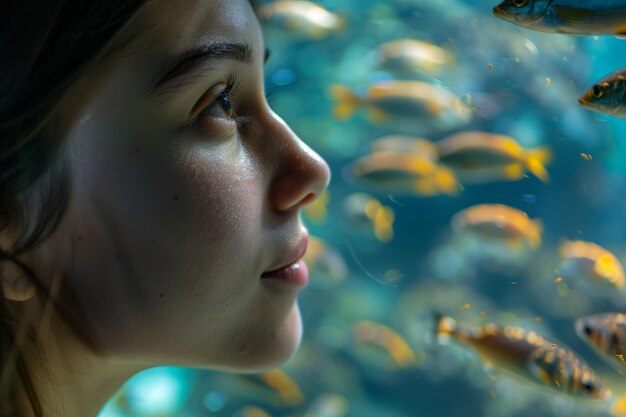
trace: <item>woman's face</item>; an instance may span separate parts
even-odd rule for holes
[[[253,370],[275,365],[287,359],[298,346],[302,329],[296,298],[299,286],[272,279],[261,279],[262,274],[301,257],[306,232],[299,218],[299,209],[319,195],[329,181],[329,167],[270,110],[264,96],[263,71],[265,51],[260,27],[248,0],[157,0],[146,4],[132,24],[141,32],[127,46],[90,71],[67,94],[61,108],[70,159],[72,193],[68,209],[59,228],[41,250],[40,276],[63,277],[58,288],[54,278],[47,282],[71,328],[100,355],[119,362],[150,365],[165,364],[223,369]],[[176,66],[178,56],[196,48],[205,58]]]

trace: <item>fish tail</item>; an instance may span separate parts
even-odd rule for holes
[[[549,175],[544,165],[551,159],[551,152],[549,148],[545,147],[538,148],[529,150],[526,154],[526,165],[529,171],[543,182],[549,182]]]
[[[457,329],[457,325],[456,321],[452,317],[441,314],[442,313],[434,312],[435,328],[435,339],[440,343],[447,343],[451,337],[455,335]]]
[[[344,120],[352,116],[361,102],[358,96],[348,88],[341,85],[335,84],[331,86],[330,94],[332,98],[339,101],[333,111],[334,117],[340,120]]]
[[[453,171],[446,167],[440,167],[435,175],[437,186],[441,192],[451,196],[456,196],[459,191],[459,184]]]

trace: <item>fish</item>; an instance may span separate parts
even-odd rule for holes
[[[559,343],[530,330],[514,326],[503,326],[493,323],[486,324],[476,331],[460,328],[452,317],[443,315],[436,315],[435,333],[439,341],[446,341],[451,338],[472,348],[487,365],[521,379],[543,387],[549,387],[552,391],[571,397],[602,401],[608,400],[612,395],[610,390],[602,383],[593,370],[584,360],[570,349]]]
[[[577,335],[588,344],[589,344],[598,355],[622,374],[626,371],[626,314],[622,313],[603,313],[582,317],[576,320],[575,327]]]
[[[589,110],[621,118],[626,118],[626,107],[623,105],[626,104],[626,67],[608,74],[598,81],[585,91],[578,99],[580,105]]]
[[[366,235],[373,234],[378,241],[383,242],[387,242],[391,240],[393,236],[393,223],[395,218],[395,214],[392,208],[384,205],[377,199],[365,193],[358,192],[349,195],[344,199],[343,204],[344,212],[347,218],[348,223],[352,230]]]
[[[615,288],[619,288],[624,287],[625,276],[623,267],[621,263],[613,253],[602,247],[594,243],[585,241],[573,241],[563,240],[559,246],[559,254],[562,260],[558,270],[564,276],[584,277],[594,282],[603,282]]]
[[[452,54],[444,49],[431,43],[421,40],[408,38],[404,38],[383,43],[376,48],[375,57],[378,66],[382,69],[399,75],[419,73],[421,72],[436,77],[445,67],[450,65],[453,60]]]
[[[345,27],[346,23],[343,18],[310,1],[283,0],[279,0],[259,6],[257,14],[260,20],[273,26],[287,31],[292,34],[298,34],[310,39],[317,40],[323,39],[333,33],[339,32]]]
[[[508,180],[512,181],[521,179],[527,170],[543,182],[549,182],[549,174],[545,166],[551,159],[551,150],[546,146],[528,149],[522,147],[516,140],[509,136],[480,131],[463,131],[446,137],[437,142],[440,162],[453,169],[460,182],[481,183],[497,180]]]
[[[473,235],[489,242],[503,242],[512,249],[519,249],[524,242],[530,248],[536,251],[541,245],[543,226],[541,220],[537,219],[531,220],[525,212],[503,204],[479,204],[463,209],[451,217],[451,226],[454,232]]]
[[[381,150],[376,151],[359,158],[346,167],[344,174],[348,182],[356,182],[362,185],[386,192],[390,192],[420,196],[430,196],[442,194],[453,196],[458,194],[459,186],[454,172],[449,168],[433,161],[431,157],[422,155]]]
[[[365,94],[358,94],[345,86],[337,84],[332,85],[330,91],[331,97],[339,102],[333,109],[333,116],[339,120],[349,119],[361,107],[365,108],[369,120],[375,124],[390,124],[397,128],[403,128],[407,125],[415,129],[448,129],[460,126],[470,121],[473,115],[472,109],[465,104],[462,99],[449,90],[421,81],[410,81],[388,80],[378,82],[371,85]]]
[[[353,331],[355,339],[359,342],[368,342],[379,346],[383,348],[387,351],[398,367],[405,368],[415,364],[415,354],[405,339],[392,329],[387,326],[371,321],[363,320],[356,322],[353,326]]]
[[[499,18],[527,29],[545,32],[579,35],[611,35],[622,36],[626,34],[626,3],[622,0],[506,0],[493,8],[493,15]]]

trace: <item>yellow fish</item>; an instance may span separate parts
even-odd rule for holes
[[[408,73],[423,72],[429,75],[436,75],[440,73],[444,67],[448,66],[452,62],[452,57],[450,53],[442,48],[431,43],[416,39],[405,38],[383,43],[377,49],[375,54],[377,62],[381,69],[396,73],[404,74]]]
[[[453,128],[468,122],[472,116],[472,111],[461,99],[451,92],[443,88],[422,81],[381,81],[371,86],[364,95],[360,95],[341,85],[331,85],[331,96],[339,102],[334,109],[334,116],[340,120],[350,118],[360,106],[366,109],[369,119],[375,123],[409,124],[419,129],[426,125],[438,128]]]
[[[326,37],[331,33],[340,31],[345,27],[345,23],[344,19],[316,4],[309,1],[283,0],[279,0],[260,6],[258,13],[260,20],[268,23],[273,26],[286,30],[292,33],[300,34],[311,39],[321,39]]]
[[[440,340],[452,338],[474,349],[484,362],[499,370],[504,371],[519,378],[551,389],[567,396],[606,401],[611,397],[611,393],[597,377],[594,372],[585,361],[569,349],[534,332],[519,327],[498,325],[490,323],[475,331],[459,328],[453,318],[446,316],[437,316],[436,334]]]
[[[585,241],[570,241],[564,240],[559,247],[559,253],[562,259],[559,271],[563,276],[580,276],[585,277],[595,282],[605,282],[614,287],[623,287],[625,278],[623,266],[613,253],[602,247],[594,243]]]
[[[391,207],[385,206],[378,200],[364,193],[353,193],[345,198],[344,203],[344,208],[349,224],[356,229],[368,233],[373,232],[376,239],[382,242],[388,242],[393,236],[393,224],[395,217],[394,211]]]
[[[385,349],[393,359],[397,366],[401,368],[407,367],[415,364],[415,355],[405,339],[396,332],[387,326],[370,321],[359,321],[353,325],[353,331],[356,340],[360,342],[366,342],[375,344]]]
[[[543,228],[541,220],[531,220],[525,212],[506,205],[498,204],[479,204],[467,208],[455,214],[451,220],[452,229],[458,233],[470,233],[488,241],[501,241],[513,248],[519,248],[524,241],[530,248],[536,250],[541,246],[541,236]]]
[[[404,153],[383,150],[371,153],[358,159],[348,166],[345,172],[348,179],[373,188],[387,192],[404,193],[412,195],[429,196],[441,194],[455,195],[460,191],[454,172],[449,168],[436,163],[427,155]]]
[[[622,374],[626,371],[626,314],[620,313],[605,313],[603,314],[593,315],[580,318],[577,320],[575,326],[578,336],[590,345],[601,357]]]
[[[457,174],[461,182],[482,182],[500,179],[517,180],[521,178],[527,170],[544,182],[548,182],[549,176],[545,166],[551,157],[551,151],[546,147],[524,149],[512,137],[479,131],[467,131],[451,135],[437,142],[440,162],[452,168]]]

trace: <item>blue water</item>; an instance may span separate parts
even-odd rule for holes
[[[588,240],[609,249],[626,262],[626,121],[580,108],[576,98],[599,78],[626,65],[626,40],[609,36],[587,37],[547,34],[525,30],[491,16],[494,1],[446,0],[325,0],[317,3],[347,19],[346,28],[317,41],[267,29],[267,46],[273,51],[267,66],[267,90],[271,92],[270,104],[305,142],[327,159],[333,173],[326,219],[319,224],[304,216],[311,235],[320,239],[342,259],[348,269],[343,279],[332,279],[313,269],[310,284],[298,297],[306,330],[300,351],[282,368],[302,392],[302,400],[288,402],[256,375],[235,375],[160,367],[133,378],[110,403],[101,416],[262,416],[260,409],[273,416],[341,417],[390,416],[609,416],[611,404],[577,400],[492,371],[470,349],[457,344],[439,345],[432,339],[432,311],[446,312],[471,329],[490,321],[532,329],[563,342],[583,357],[618,396],[626,391],[626,378],[604,363],[575,335],[573,323],[578,316],[609,311],[626,311],[626,292],[600,288],[591,292],[575,286],[557,285],[554,259],[557,245],[563,238]],[[480,99],[492,100],[492,111],[452,130],[422,129],[411,133],[435,141],[462,130],[480,130],[510,135],[526,147],[549,146],[554,159],[547,165],[551,180],[546,184],[529,174],[520,180],[464,184],[458,196],[439,195],[430,197],[364,189],[345,179],[345,167],[368,152],[368,144],[382,136],[397,133],[392,127],[374,124],[361,110],[345,121],[332,116],[336,102],[330,95],[330,85],[339,83],[363,94],[376,81],[396,78],[376,68],[370,55],[382,42],[409,37],[424,40],[448,49],[456,56],[453,66],[426,81],[447,88],[475,103]],[[519,209],[543,222],[542,247],[528,257],[480,257],[480,249],[461,253],[451,237],[450,218],[460,210],[479,203],[502,203]],[[363,191],[394,211],[393,236],[387,243],[376,238],[368,221],[357,227],[344,207],[347,196]],[[354,327],[366,321],[392,329],[408,343],[416,358],[410,366],[399,367],[385,349],[357,339]],[[257,411],[243,411],[245,406],[258,407]]]

